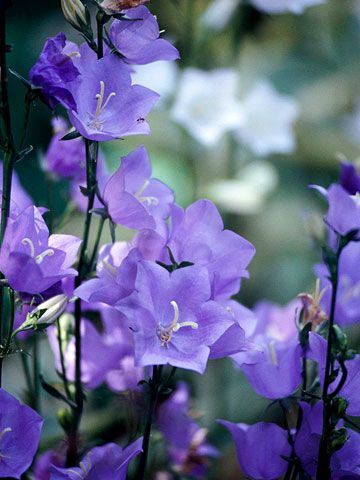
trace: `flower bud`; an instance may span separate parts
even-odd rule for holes
[[[75,28],[80,30],[87,25],[87,20],[86,9],[83,3],[79,0],[61,0],[61,4],[64,16],[67,21]]]
[[[126,9],[135,8],[145,3],[150,0],[104,0],[101,5],[104,9],[108,11],[113,13],[117,13],[121,11]]]

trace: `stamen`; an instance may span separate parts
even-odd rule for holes
[[[54,251],[54,250],[50,248],[48,249],[47,249],[43,252],[35,257],[35,261],[37,264],[41,264],[45,257],[49,256],[53,256],[55,252]]]
[[[276,353],[274,341],[271,341],[269,344],[269,349],[271,361],[275,366],[279,366],[278,365],[277,353]]]
[[[80,52],[74,51],[76,52],[73,52],[66,55],[71,59],[72,58],[81,58],[81,56]]]
[[[4,429],[0,432],[0,440],[2,439],[5,434],[11,432],[12,430],[12,428],[8,427]]]
[[[77,471],[72,469],[70,469],[66,471],[68,472],[76,475],[82,480],[84,479],[83,475]]]
[[[102,259],[102,263],[107,270],[109,270],[112,275],[116,276],[117,272],[116,268],[108,262],[108,261],[104,259],[103,261]]]
[[[22,239],[22,245],[28,245],[30,249],[30,255],[33,259],[35,255],[35,249],[34,244],[31,239],[27,238]]]
[[[95,98],[97,99],[97,104],[95,114],[89,114],[93,119],[87,124],[92,128],[101,132],[103,128],[103,122],[98,119],[104,110],[108,105],[110,101],[116,94],[115,92],[111,92],[108,96],[104,103],[105,85],[104,81],[100,81],[100,93],[96,94]]]
[[[145,203],[148,206],[155,205],[153,206],[158,206],[159,204],[159,200],[157,197],[149,196],[142,196],[142,195],[148,186],[149,186],[150,182],[149,180],[145,180],[143,184],[139,190],[135,193],[135,197],[141,202]]]
[[[179,308],[176,301],[171,301],[170,303],[174,310],[174,315],[173,319],[171,323],[171,326],[176,326],[177,323],[179,319]]]
[[[168,348],[168,344],[172,338],[172,334],[178,332],[181,328],[186,327],[190,327],[193,329],[197,329],[198,325],[196,322],[188,321],[178,323],[179,317],[179,308],[176,301],[171,301],[170,303],[174,310],[174,315],[172,321],[170,325],[165,327],[161,324],[158,325],[156,332],[159,338],[162,343],[162,346]]]

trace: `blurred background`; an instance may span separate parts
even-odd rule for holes
[[[321,210],[324,206],[308,184],[327,185],[338,177],[339,153],[354,161],[360,156],[360,3],[356,0],[328,0],[322,5],[307,9],[302,15],[265,15],[238,0],[151,0],[148,7],[156,14],[164,36],[172,40],[181,52],[180,62],[165,65],[160,62],[136,70],[133,80],[159,92],[164,97],[149,118],[152,136],[108,143],[103,151],[109,170],[114,169],[120,158],[142,142],[148,147],[156,176],[166,182],[175,190],[178,202],[185,207],[201,195],[213,200],[222,212],[226,226],[241,234],[255,245],[257,253],[250,267],[250,279],[243,282],[239,298],[249,308],[264,298],[284,305],[301,292],[314,290],[313,265],[320,257],[310,238],[321,230]],[[231,449],[228,435],[214,425],[214,418],[225,418],[231,421],[252,422],[276,417],[278,409],[263,411],[268,402],[254,395],[239,371],[228,361],[213,362],[205,376],[188,375],[188,379],[193,386],[194,408],[203,413],[202,423],[210,430],[210,439],[224,450]],[[37,58],[47,37],[63,30],[75,43],[82,40],[64,21],[59,1],[35,2],[16,0],[10,14],[9,41],[15,46],[8,62],[10,67],[25,77]],[[41,168],[41,156],[46,150],[52,134],[49,109],[38,103],[33,111],[28,138],[35,150],[16,168],[22,183],[37,205],[48,206],[50,196],[58,217],[69,207],[68,185],[63,181],[49,185]],[[16,127],[21,131],[25,90],[13,77],[10,86]],[[229,452],[211,474],[216,478],[239,478],[234,456]],[[9,389],[17,393],[21,392],[23,379],[17,361],[7,367],[13,375],[6,375]],[[83,218],[77,212],[63,228],[63,232],[81,235]],[[46,432],[49,442],[60,433],[53,415],[46,423]],[[90,410],[85,422],[85,430],[99,428]],[[56,377],[50,362],[45,362],[45,372],[48,378]],[[92,402],[94,410],[106,393],[97,392]],[[54,408],[43,394],[43,404],[53,413]]]

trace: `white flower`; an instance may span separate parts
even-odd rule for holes
[[[294,124],[299,114],[299,107],[296,101],[291,97],[279,94],[268,81],[262,80],[257,82],[250,92],[246,95],[242,102],[244,119],[242,124],[235,133],[236,138],[241,144],[245,144],[255,155],[264,156],[274,153],[290,153],[294,151],[296,145],[296,141],[293,129]]]
[[[227,25],[241,0],[213,0],[208,7],[205,12],[202,18],[202,22],[205,26],[214,30],[221,30]]]
[[[325,0],[249,0],[258,9],[267,13],[276,14],[280,14],[290,12],[296,14],[301,14],[306,8],[324,3]]]
[[[210,71],[206,71],[190,68],[185,70],[181,78],[176,99],[171,112],[172,118],[186,129],[194,138],[207,147],[212,147],[217,143],[223,134],[240,126],[243,120],[241,105],[236,96],[238,84],[238,74],[236,70],[226,69],[221,69]]]
[[[158,61],[147,65],[139,65],[133,66],[132,83],[144,86],[156,92],[160,95],[160,102],[157,102],[157,106],[167,99],[174,93],[178,74],[178,69],[175,62],[162,61]]]

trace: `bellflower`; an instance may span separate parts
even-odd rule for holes
[[[77,55],[79,55],[78,48],[75,44],[67,41],[64,33],[60,33],[56,36],[48,39],[45,44],[44,48],[37,62],[30,71],[29,76],[30,80],[34,86],[42,88],[41,89],[43,99],[48,106],[53,109],[60,102],[65,106],[71,108],[76,108],[76,104],[68,86],[72,82],[81,74],[73,63],[72,58]]]
[[[206,442],[206,429],[200,427],[189,415],[189,391],[185,383],[179,383],[176,389],[167,400],[159,406],[156,417],[158,427],[164,436],[168,449],[171,461],[178,473],[189,476],[202,478],[206,475],[207,457],[216,457],[220,454],[215,448]]]
[[[144,6],[140,6],[136,8],[125,10],[126,20],[114,20],[111,26],[109,33],[110,39],[112,43],[120,53],[124,61],[130,64],[146,64],[162,60],[171,61],[179,58],[179,51],[169,42],[160,37],[160,32],[156,17]]]
[[[61,138],[65,136],[69,129],[66,121],[59,117],[53,119],[52,122],[53,130],[54,134],[48,149],[43,158],[43,165],[46,170],[62,178],[83,178],[85,175],[85,164],[86,160],[85,145],[82,138],[78,138],[71,140],[62,141]]]
[[[340,175],[339,182],[342,187],[351,195],[356,195],[357,192],[360,192],[360,176],[354,164],[351,163],[346,160],[342,160],[340,168]]]
[[[81,240],[74,236],[68,235],[50,235],[44,220],[36,207],[30,206],[14,220],[9,220],[0,253],[0,269],[7,279],[10,285],[14,290],[31,294],[41,293],[62,279],[69,276],[76,276],[77,272],[71,267],[76,259]]]
[[[281,14],[289,12],[296,14],[301,14],[306,8],[324,3],[325,0],[250,0],[253,6],[266,13],[275,14]]]
[[[168,233],[167,238],[147,230],[140,232],[134,241],[139,250],[146,259],[153,260],[159,260],[166,264],[170,264],[169,249],[177,263],[190,262],[197,266],[205,267],[209,272],[212,285],[212,292],[214,300],[227,299],[239,291],[241,277],[249,277],[246,269],[254,254],[255,250],[252,244],[239,235],[229,230],[224,229],[223,221],[216,207],[211,201],[203,199],[192,204],[185,210],[177,206],[173,208],[171,218],[171,227]]]
[[[120,308],[126,315],[134,333],[135,355],[136,365],[143,366],[169,364],[173,366],[193,370],[203,374],[210,354],[210,346],[234,323],[225,308],[211,300],[211,292],[208,272],[205,268],[193,267],[183,268],[170,273],[165,269],[156,264],[142,261],[138,263],[138,271],[135,285],[136,289],[133,295],[125,300]]]
[[[236,130],[235,134],[241,145],[246,145],[255,155],[264,156],[274,153],[292,153],[295,149],[296,145],[296,141],[293,129],[295,122],[299,115],[299,107],[296,101],[292,97],[279,94],[269,82],[265,80],[261,80],[256,83],[242,101],[243,117],[243,121]]]
[[[66,462],[65,455],[63,452],[52,450],[47,450],[39,456],[34,466],[34,480],[50,480],[50,472],[51,466],[61,467],[60,468],[64,467]]]
[[[0,478],[13,478],[20,479],[21,476],[30,466],[36,453],[40,439],[43,421],[41,417],[36,412],[26,405],[21,405],[17,399],[4,390],[0,388],[0,402],[1,406],[0,419]]]
[[[69,117],[73,125],[85,138],[95,141],[107,141],[131,135],[149,134],[150,130],[148,125],[144,119],[158,99],[158,95],[147,88],[137,85],[131,86],[131,77],[128,67],[112,53],[99,60],[90,61],[81,76],[80,81],[72,82],[72,93],[76,104],[68,110]]]
[[[79,480],[80,477],[83,480],[97,480],[104,479],[125,480],[127,475],[128,466],[132,459],[141,452],[142,438],[140,438],[124,449],[113,443],[110,443],[100,447],[96,447],[89,451],[82,460],[79,467],[71,468],[60,468],[52,466],[50,480]]]
[[[298,333],[295,322],[297,309],[301,305],[297,300],[283,307],[266,302],[261,303],[254,309],[258,320],[254,333],[247,339],[258,347],[257,348],[231,356],[236,364],[240,366],[256,393],[270,399],[277,399],[289,396],[298,388],[301,380],[301,360],[302,350],[298,342]]]
[[[219,423],[229,430],[233,438],[236,448],[238,461],[241,468],[247,477],[255,479],[272,480],[282,477],[286,470],[289,463],[284,459],[291,456],[291,447],[288,442],[287,432],[276,424],[263,422],[252,425],[248,425],[243,423],[232,423],[220,419]]]
[[[183,72],[174,105],[171,111],[172,118],[187,130],[189,134],[206,147],[214,147],[225,133],[234,130],[240,126],[244,119],[241,105],[236,96],[238,80],[238,71],[228,69],[208,71],[204,71],[192,68],[188,68]]]
[[[106,184],[102,196],[107,208],[112,221],[117,224],[125,226],[129,228],[138,229],[144,228],[155,229],[157,222],[162,222],[169,216],[171,206],[174,202],[174,195],[171,189],[159,180],[152,178],[151,165],[148,154],[144,146],[141,146],[134,151],[121,159],[121,165],[117,170],[110,178]]]

